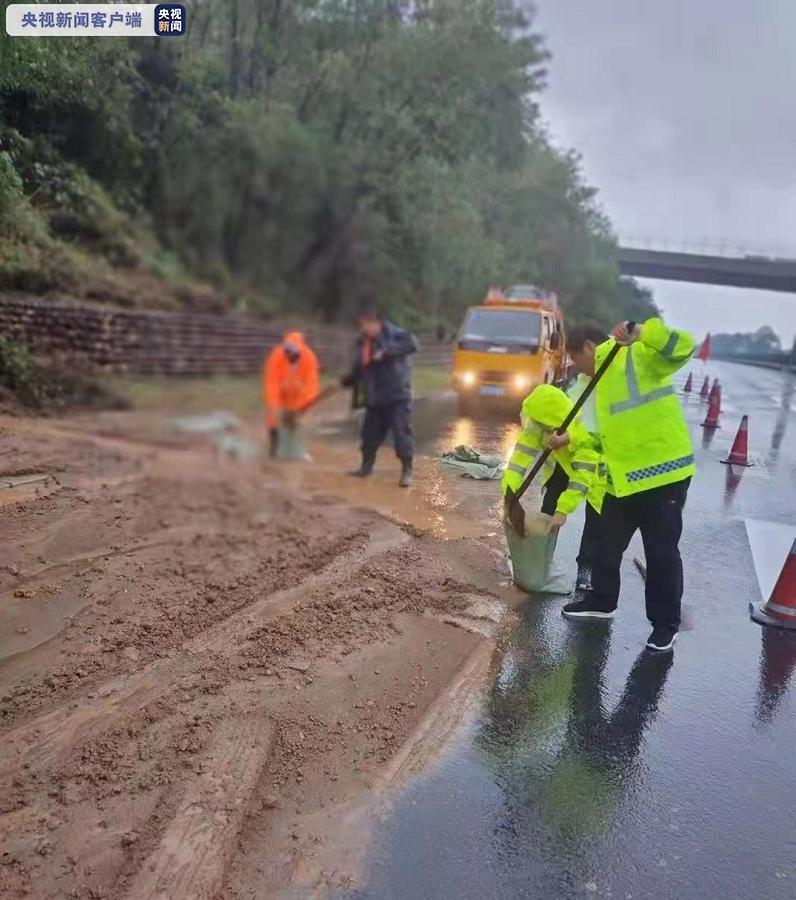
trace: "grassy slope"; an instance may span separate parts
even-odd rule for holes
[[[115,394],[128,401],[133,408],[145,410],[166,409],[179,410],[191,413],[208,412],[214,410],[227,410],[243,417],[258,416],[262,407],[260,380],[258,376],[218,376],[206,379],[167,379],[155,377],[114,377],[107,380],[106,385]],[[415,370],[414,382],[416,396],[422,396],[446,390],[449,386],[450,375],[447,369],[423,366],[417,366]]]

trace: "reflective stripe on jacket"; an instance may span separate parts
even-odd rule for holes
[[[568,488],[559,496],[556,511],[568,515],[575,511],[582,501],[586,500],[597,512],[601,511],[605,488],[605,473],[598,450],[598,443],[578,418],[569,426],[570,444],[551,453],[542,478],[545,482],[550,478],[557,462],[563,468],[569,479]],[[540,385],[525,399],[522,409],[524,426],[518,438],[503,477],[502,488],[504,495],[509,488],[514,491],[518,490],[528,472],[546,445],[548,437],[561,424],[572,409],[572,403],[561,390],[550,385]]]
[[[581,418],[586,428],[593,434],[598,434],[595,399],[594,393],[589,395],[580,412]],[[581,373],[566,393],[573,404],[577,402],[588,386],[591,382],[591,378],[585,374]]]
[[[609,471],[608,492],[622,497],[685,479],[695,473],[693,449],[689,432],[670,376],[690,359],[695,347],[694,338],[686,332],[669,328],[658,318],[652,318],[642,325],[640,339],[628,347],[622,347],[596,388],[596,408],[602,452]],[[597,369],[615,342],[610,338],[596,349],[596,365]]]

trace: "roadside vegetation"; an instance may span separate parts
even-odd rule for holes
[[[763,325],[755,333],[717,333],[712,336],[712,350],[716,353],[724,356],[745,355],[769,355],[781,352],[783,348],[780,338],[769,325]]]
[[[11,340],[0,334],[0,413],[15,413],[23,411],[34,411],[38,414],[73,408],[124,408],[128,405],[125,398],[109,389],[107,385],[98,381],[94,374],[80,369],[72,362],[68,364],[53,359],[45,360],[35,358],[26,344]]]
[[[542,38],[532,29],[532,9],[524,3],[501,0],[210,0],[188,3],[189,35],[183,40],[14,40],[0,34],[0,289],[75,296],[125,304],[214,308],[222,306],[339,318],[364,299],[377,298],[395,318],[414,326],[457,321],[461,308],[481,297],[489,284],[529,281],[556,287],[571,318],[594,318],[607,324],[622,314],[640,319],[653,308],[648,294],[617,275],[612,230],[580,172],[577,155],[552,147],[536,106],[549,62]],[[197,287],[199,280],[216,286],[216,293]]]

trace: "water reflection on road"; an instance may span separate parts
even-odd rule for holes
[[[560,600],[530,596],[515,625],[500,639],[497,675],[485,689],[483,704],[438,766],[397,794],[392,815],[375,840],[368,883],[350,895],[360,900],[462,900],[589,897],[636,898],[791,898],[796,896],[796,863],[792,851],[792,797],[796,795],[796,770],[792,751],[796,738],[796,633],[773,632],[749,621],[748,604],[761,598],[743,518],[753,516],[788,528],[796,522],[796,436],[793,375],[711,363],[710,377],[719,376],[725,393],[721,427],[703,441],[705,405],[696,395],[682,398],[696,448],[698,471],[689,494],[681,549],[685,568],[684,626],[674,657],[649,656],[641,651],[649,629],[644,614],[642,581],[630,562],[624,566],[619,615],[612,623],[570,623],[560,616]],[[460,439],[491,451],[507,449],[513,439],[511,422],[465,422],[440,414],[419,420],[419,443],[428,454]],[[749,414],[751,468],[723,466],[742,414]],[[558,545],[562,562],[574,557],[579,529],[566,527]],[[644,552],[636,541],[629,555]]]
[[[331,493],[377,510],[390,517],[445,539],[469,537],[495,537],[502,533],[502,505],[498,481],[478,481],[440,467],[438,457],[462,444],[509,458],[519,428],[511,412],[486,410],[477,418],[459,415],[453,396],[442,396],[416,402],[414,413],[414,427],[416,436],[415,487],[408,492],[397,487],[398,464],[391,446],[385,446],[379,453],[374,476],[364,481],[347,477],[344,473],[358,463],[358,419],[351,417],[317,428],[308,444],[313,458],[312,466],[286,466],[280,471],[299,485]]]
[[[528,833],[530,809],[539,814],[559,840],[579,842],[599,832],[608,823],[623,791],[633,791],[635,763],[647,724],[653,718],[673,657],[639,653],[632,666],[617,704],[610,710],[603,677],[611,641],[611,625],[602,622],[567,631],[562,647],[553,649],[545,637],[543,606],[533,607],[514,639],[522,653],[504,656],[501,673],[487,696],[484,721],[474,740],[508,798],[500,834],[505,843],[504,853],[523,852],[526,840],[514,841],[519,831]]]

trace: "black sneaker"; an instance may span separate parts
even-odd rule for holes
[[[663,626],[655,626],[645,646],[653,652],[672,652],[674,644],[677,638],[678,632],[674,628]]]
[[[590,568],[585,566],[579,566],[578,569],[575,590],[582,592],[589,592],[593,589],[592,580],[592,572]]]
[[[573,618],[611,619],[616,615],[616,608],[608,610],[596,608],[592,599],[587,597],[584,599],[575,600],[565,605],[562,609],[562,615]]]

